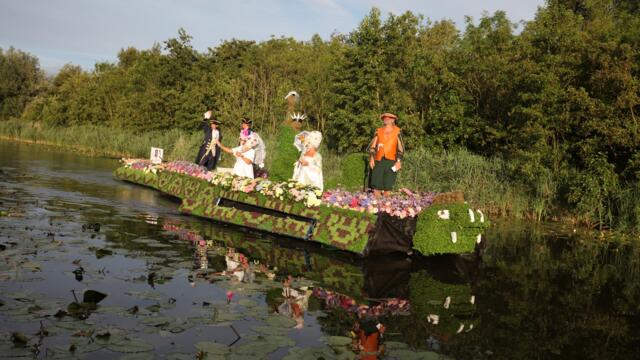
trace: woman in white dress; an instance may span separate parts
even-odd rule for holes
[[[293,179],[302,184],[314,186],[323,191],[323,181],[322,158],[318,150],[323,137],[319,131],[314,131],[308,132],[304,131],[296,136],[295,146],[301,150],[301,155],[294,168]]]
[[[231,149],[226,147],[219,143],[220,148],[225,152],[230,153],[236,156],[236,161],[233,168],[232,172],[234,175],[246,177],[250,178],[254,178],[253,161],[255,154],[255,149],[251,148],[247,149],[243,149],[244,142],[242,140],[240,146]]]

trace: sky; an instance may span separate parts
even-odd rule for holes
[[[399,14],[409,10],[434,21],[444,19],[453,20],[462,31],[466,14],[478,20],[485,10],[490,13],[503,9],[512,22],[532,20],[544,0],[231,0],[227,1],[215,0],[0,0],[0,48],[14,47],[38,56],[42,69],[51,74],[67,63],[73,63],[91,71],[97,61],[115,61],[119,50],[132,46],[143,50],[176,36],[181,26],[193,37],[192,44],[198,50],[203,52],[225,40],[236,39],[262,41],[274,36],[294,37],[299,40],[309,40],[315,33],[326,39],[333,33],[350,33],[373,7],[379,8],[384,16],[390,13]]]

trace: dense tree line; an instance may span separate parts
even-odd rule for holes
[[[325,132],[329,148],[340,153],[360,151],[371,136],[382,111],[398,112],[408,148],[425,148],[437,151],[461,147],[488,157],[503,157],[510,165],[509,174],[546,207],[573,208],[595,222],[610,225],[625,216],[638,227],[640,191],[640,8],[634,0],[548,0],[532,21],[518,25],[511,22],[503,11],[485,15],[475,23],[469,19],[461,33],[451,21],[431,21],[412,13],[383,16],[374,8],[350,34],[336,34],[325,40],[315,35],[309,42],[277,37],[263,42],[228,40],[202,54],[192,47],[189,35],[181,28],[178,37],[144,50],[132,48],[120,50],[116,63],[99,63],[89,72],[68,64],[53,79],[44,79],[34,57],[14,49],[0,53],[0,115],[58,127],[92,123],[130,129],[135,132],[173,128],[196,130],[201,112],[211,107],[222,120],[235,124],[240,116],[249,116],[264,133],[276,132],[287,109],[282,97],[292,89],[302,94],[300,106],[310,117],[309,126]]]

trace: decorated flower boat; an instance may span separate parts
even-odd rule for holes
[[[304,186],[292,181],[277,182],[262,178],[249,179],[222,172],[211,172],[197,165],[181,161],[157,164],[145,159],[124,159],[124,164],[113,173],[118,179],[153,188],[181,200],[180,212],[277,235],[312,241],[364,256],[375,253],[408,252],[414,251],[424,255],[472,252],[482,239],[482,231],[487,226],[482,211],[471,209],[463,200],[461,194],[415,193],[404,189],[389,198],[375,199],[366,193],[354,193],[337,190],[321,192],[316,188]]]

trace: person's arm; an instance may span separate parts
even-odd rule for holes
[[[252,164],[253,162],[253,161],[245,156],[244,155],[242,152],[238,157],[242,160],[247,164]]]
[[[375,135],[370,143],[369,142],[368,148],[368,152],[370,156],[369,159],[369,164],[371,169],[373,169],[375,162],[374,158],[377,150],[377,144],[378,140],[377,135]]]
[[[400,170],[402,166],[402,161],[404,157],[405,152],[405,148],[401,132],[399,132],[398,136],[398,140],[396,152],[396,161],[395,166],[397,170]]]
[[[236,152],[236,156],[246,163],[247,164],[252,164],[253,162],[254,152],[249,152],[249,154],[242,153]]]
[[[233,153],[232,149],[228,148],[221,144],[220,140],[218,140],[217,143],[218,146],[224,151],[228,153]]]

